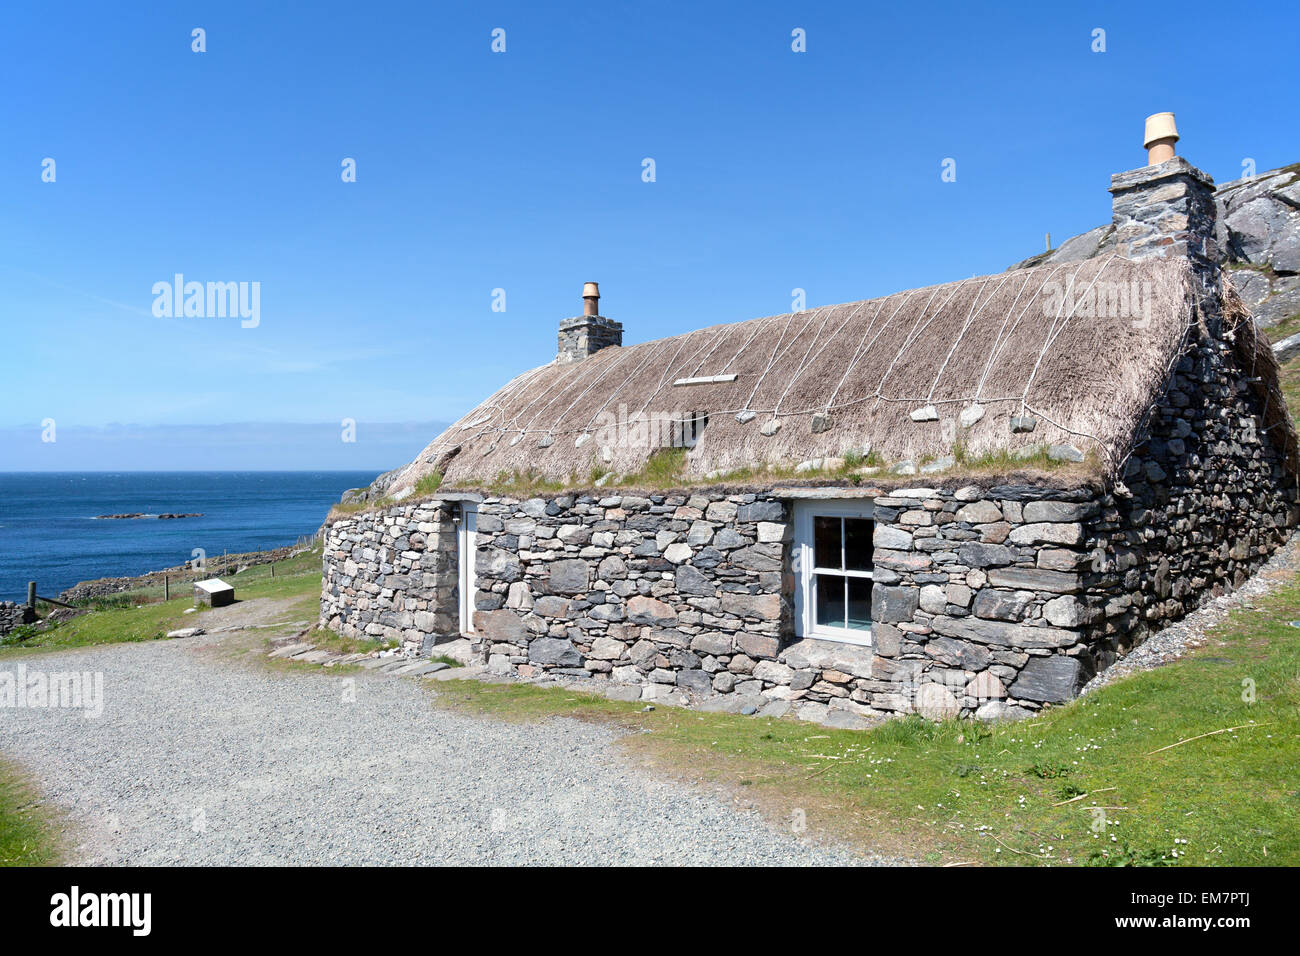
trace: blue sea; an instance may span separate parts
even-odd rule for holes
[[[0,599],[25,601],[28,580],[36,580],[39,594],[52,597],[77,582],[107,576],[132,576],[185,563],[199,547],[209,556],[286,546],[319,529],[330,507],[346,489],[368,485],[378,472],[297,471],[293,472],[158,472],[0,473]],[[136,512],[149,514],[199,512],[203,518],[96,520],[95,515]]]

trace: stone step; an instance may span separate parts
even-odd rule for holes
[[[474,660],[471,641],[465,638],[458,638],[453,640],[441,642],[434,645],[431,652],[432,656],[446,657],[463,665],[470,665]]]
[[[292,656],[292,660],[318,664],[322,664],[335,656],[331,652],[322,650],[310,650]]]
[[[462,667],[451,668],[422,675],[428,680],[441,681],[461,679],[476,679],[487,671],[483,665],[470,665]]]
[[[449,668],[448,664],[441,662],[436,662],[424,660],[418,660],[391,672],[397,675],[421,676],[430,673]]]
[[[300,642],[287,645],[274,650],[267,655],[271,658],[282,658],[291,657],[297,654],[313,649],[314,645],[308,642]]]

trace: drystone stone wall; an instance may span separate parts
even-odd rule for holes
[[[785,578],[790,535],[786,504],[761,494],[563,496],[522,501],[490,499],[479,506],[478,595],[475,621],[490,666],[530,675],[544,671],[624,682],[633,687],[632,697],[681,699],[735,693],[757,697],[763,690],[788,682],[788,668],[776,662],[790,624],[790,589]]]
[[[875,581],[872,618],[875,656],[868,679],[857,683],[852,692],[877,711],[918,712],[935,717],[974,713],[982,717],[1018,716],[1045,703],[1069,700],[1092,672],[1088,630],[1082,626],[1083,566],[1086,560],[1084,522],[1099,511],[1092,489],[1065,490],[1022,485],[970,486],[953,490],[907,489],[875,498]]]
[[[1282,449],[1268,437],[1263,394],[1257,391],[1253,370],[1241,367],[1241,361],[1218,329],[1221,319],[1207,300],[1209,333],[1191,340],[1124,469],[1121,482],[1101,501],[1102,509],[1088,527],[1091,558],[1089,617],[1099,634],[1098,666],[1106,666],[1154,631],[1194,609],[1203,601],[1239,587],[1286,539],[1297,523],[1297,477],[1289,472]]]
[[[1090,633],[1083,625],[1084,521],[1098,513],[1093,491],[968,486],[952,492],[926,488],[883,493],[875,498],[874,649],[793,637],[790,502],[767,494],[581,495],[519,501],[490,499],[479,506],[478,629],[489,666],[530,676],[542,673],[613,680],[640,689],[641,699],[679,701],[732,694],[738,709],[791,710],[819,719],[834,709],[863,715],[919,711],[934,717],[980,712],[985,716],[1010,716],[1071,697],[1091,672]]]
[[[33,623],[37,618],[34,612],[26,603],[20,604],[8,601],[0,601],[0,635],[7,633],[20,625]]]
[[[402,506],[386,511],[361,513],[334,521],[324,529],[321,625],[345,636],[400,641],[409,653],[428,654],[437,635],[454,634],[458,627],[458,573],[456,555],[455,504],[444,500]]]

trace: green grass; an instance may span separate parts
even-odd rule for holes
[[[1293,422],[1300,426],[1300,419],[1297,415],[1297,411],[1300,407],[1300,356],[1280,366],[1280,385],[1290,410]],[[1274,326],[1266,331],[1271,342],[1277,342],[1300,331],[1300,312]]]
[[[414,488],[413,494],[418,497],[432,494],[436,492],[442,483],[442,474],[438,472],[432,472],[419,478]]]
[[[326,521],[338,515],[344,515],[370,511],[382,510],[396,503],[389,496],[383,496],[377,499],[354,502],[337,502],[332,505]]]
[[[762,720],[665,708],[642,714],[640,706],[562,690],[456,681],[440,685],[444,703],[516,719],[564,715],[613,722],[630,730],[623,743],[667,767],[740,787],[779,817],[801,808],[812,826],[875,848],[931,862],[1105,865],[1300,865],[1300,782],[1295,771],[1300,744],[1300,632],[1286,623],[1300,617],[1300,585],[1292,582],[1257,611],[1239,611],[1213,633],[1209,646],[1171,665],[1125,679],[1083,699],[1024,722],[988,727],[969,721],[934,724],[915,718],[894,720],[870,732],[837,731],[788,720]],[[1246,728],[1196,739],[1157,753],[1151,752],[1182,740],[1242,725]]]
[[[59,858],[57,832],[54,820],[39,802],[34,790],[23,773],[7,761],[0,759],[0,866],[37,866],[57,863]]]
[[[177,585],[181,595],[165,602],[161,598],[162,587],[102,599],[100,608],[48,629],[37,631],[29,628],[17,633],[12,632],[0,641],[0,656],[115,643],[146,641],[163,638],[167,631],[196,624],[198,614],[184,615],[185,608],[193,606],[191,585]],[[275,565],[274,578],[268,565],[254,566],[240,574],[227,576],[226,580],[235,585],[238,599],[297,597],[301,599],[292,609],[314,619],[320,591],[321,553],[316,549]]]
[[[634,475],[627,476],[618,482],[630,486],[658,489],[681,487],[686,480],[685,475],[687,448],[661,448],[650,455],[641,471]]]
[[[56,650],[114,643],[146,641],[161,638],[168,630],[180,627],[183,609],[193,603],[188,596],[167,602],[157,601],[150,603],[92,611],[53,627],[36,632],[26,640],[18,640],[12,633],[0,642],[0,656],[19,654],[36,650]]]
[[[954,448],[956,467],[943,473],[998,474],[1028,470],[1054,472],[1068,471],[1091,475],[1099,474],[1102,468],[1100,459],[1095,449],[1085,449],[1083,462],[1074,462],[1051,459],[1046,445],[1039,446],[1031,451],[1027,449],[1018,453],[1009,449],[998,449],[975,455],[970,454],[961,443]]]
[[[1271,343],[1276,343],[1300,331],[1300,312],[1297,312],[1267,329],[1263,330]]]
[[[273,578],[269,566],[254,566],[240,574],[223,579],[237,587],[237,596],[241,598],[270,597],[279,598],[312,594],[318,599],[320,594],[322,558],[320,545],[291,559],[276,564]]]
[[[1282,366],[1280,376],[1280,386],[1290,411],[1293,422],[1300,426],[1300,420],[1297,416],[1297,409],[1300,409],[1300,356]]]
[[[473,481],[459,483],[463,487],[481,487],[496,495],[520,497],[529,497],[546,493],[557,493],[569,488],[582,486],[576,475],[571,475],[567,481],[547,479],[532,470],[500,471],[492,481]]]
[[[147,593],[111,596],[91,602],[95,609],[52,628],[40,631],[27,627],[11,633],[0,643],[0,658],[73,648],[162,638],[168,630],[197,623],[198,614],[184,615],[184,609],[193,603],[188,584],[179,588],[184,595],[163,603],[160,587]],[[33,866],[59,862],[59,821],[41,804],[27,778],[16,767],[0,758],[0,865]],[[314,618],[320,591],[320,550],[316,550],[277,564],[274,579],[268,566],[258,566],[232,577],[241,601],[256,598],[300,598],[291,610]]]
[[[798,470],[795,463],[761,463],[708,477],[686,475],[686,448],[664,448],[652,454],[638,473],[613,476],[599,489],[607,493],[623,489],[666,491],[730,485],[744,487],[771,487],[775,482],[833,480],[856,486],[884,482],[892,484],[918,480],[915,476],[897,476],[886,471],[889,463],[876,452],[847,451],[840,456],[842,463],[834,467]],[[1084,462],[1067,462],[1050,459],[1045,446],[1034,454],[1019,457],[1007,449],[973,458],[957,448],[956,465],[937,474],[939,478],[958,478],[964,475],[987,476],[1032,472],[1063,473],[1081,478],[1089,478],[1101,472],[1100,462],[1095,452],[1087,452]],[[522,497],[590,489],[611,473],[604,466],[594,465],[585,483],[572,474],[567,480],[546,479],[533,472],[501,472],[493,481],[464,480],[457,487],[480,489],[499,496]],[[933,460],[933,456],[920,460],[921,465]]]
[[[314,644],[317,648],[340,654],[368,653],[372,651],[386,650],[396,647],[401,642],[394,640],[378,640],[366,638],[346,637],[324,628],[315,626],[297,640]]]

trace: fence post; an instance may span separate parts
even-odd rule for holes
[[[273,561],[270,565],[270,578],[274,578],[275,574]]]
[[[169,576],[164,574],[164,600],[169,602],[170,598]]]
[[[27,605],[34,611],[36,607],[36,582],[32,581],[28,581],[28,594]]]

